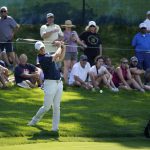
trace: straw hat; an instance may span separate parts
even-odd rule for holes
[[[67,27],[75,27],[75,25],[73,25],[71,20],[66,20],[64,25],[61,25],[61,27],[64,27],[62,28]]]
[[[90,26],[95,26],[96,28],[96,34],[99,30],[99,27],[97,26],[95,21],[89,21],[88,26],[86,26],[85,31],[88,31]]]

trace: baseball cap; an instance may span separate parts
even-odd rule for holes
[[[146,11],[148,12],[145,14],[150,15],[150,11]]]
[[[48,13],[47,16],[47,18],[52,17],[54,17],[54,14],[52,13]]]
[[[2,10],[6,10],[7,11],[8,10],[6,6],[2,6],[0,9],[0,12]]]
[[[133,56],[134,57],[131,57],[130,61],[137,61],[138,63],[138,61],[137,57]]]
[[[80,61],[82,61],[86,60],[87,62],[88,59],[86,55],[81,55],[80,57]]]
[[[144,23],[140,23],[139,26],[139,28],[147,28],[147,25]]]
[[[90,27],[91,26],[95,26],[96,28],[96,22],[94,21],[89,21],[88,26]]]
[[[39,51],[43,46],[45,49],[45,46],[41,41],[37,41],[35,44],[35,49]]]

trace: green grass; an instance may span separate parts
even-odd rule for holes
[[[30,149],[35,150],[47,150],[51,149],[56,150],[93,150],[91,149],[98,150],[108,150],[112,149],[119,150],[149,150],[150,144],[148,140],[143,139],[139,138],[138,139],[132,138],[125,139],[127,138],[121,139],[110,140],[102,139],[93,139],[93,140],[85,138],[80,138],[80,141],[73,138],[74,142],[70,141],[66,141],[63,139],[62,141],[62,139],[58,141],[53,141],[48,139],[48,140],[44,142],[40,142],[39,140],[32,143],[30,142],[31,143],[18,144],[21,141],[22,137],[21,139],[15,138],[15,140],[19,140],[18,141],[18,143],[15,141],[16,144],[13,143],[13,145],[10,144],[6,145],[2,145],[0,148],[0,150],[22,150]],[[14,139],[12,139],[11,137],[11,141],[14,141]],[[8,138],[7,138],[8,142],[10,139]],[[1,139],[0,141],[1,143]]]
[[[103,95],[98,92],[87,91],[81,88],[65,87],[61,104],[61,116],[60,129],[59,133],[55,133],[51,132],[51,123],[52,111],[48,112],[40,122],[34,127],[27,126],[27,123],[41,106],[43,101],[43,91],[37,88],[31,90],[20,88],[15,86],[10,88],[7,90],[0,90],[0,96],[1,94],[0,103],[1,108],[0,111],[0,150],[3,149],[7,150],[11,149],[20,150],[31,148],[32,150],[37,149],[42,149],[46,150],[49,148],[56,150],[69,148],[69,150],[79,149],[80,150],[102,149],[104,150],[111,149],[111,147],[116,150],[148,150],[150,146],[149,140],[144,138],[143,133],[144,128],[150,115],[150,103],[149,98],[150,94],[149,92],[143,93],[145,94],[135,91],[128,92],[123,90],[118,93],[113,93],[107,89],[104,89]]]
[[[143,136],[143,130],[148,119],[150,115],[149,109],[150,107],[150,103],[149,99],[150,93],[142,93],[135,91],[128,92],[126,91],[121,91],[118,93],[113,93],[105,88],[103,94],[101,94],[98,92],[87,91],[83,89],[79,88],[72,88],[68,87],[64,92],[61,104],[61,119],[59,137],[101,137],[130,137]],[[39,123],[36,127],[29,127],[26,125],[42,104],[43,100],[43,92],[39,89],[34,89],[30,90],[14,87],[6,91],[2,90],[0,92],[1,96],[0,101],[1,110],[0,108],[0,137],[25,136],[43,136],[49,132],[51,128],[51,111],[45,115],[43,119]]]

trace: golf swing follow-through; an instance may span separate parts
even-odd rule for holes
[[[47,53],[45,53],[45,46],[41,41],[37,41],[35,44],[35,49],[38,50],[38,56],[39,62],[44,74],[44,101],[43,105],[38,111],[36,114],[28,124],[29,126],[33,126],[34,125],[41,120],[45,113],[52,107],[53,107],[53,112],[52,127],[52,131],[58,131],[58,127],[60,118],[60,104],[63,88],[63,82],[62,84],[59,68],[57,68],[56,62],[61,61],[63,60],[65,53],[65,47],[63,42],[59,41],[57,41],[58,45],[58,49],[57,50],[54,54],[50,55]]]

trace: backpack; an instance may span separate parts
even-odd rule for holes
[[[144,134],[146,138],[150,138],[150,120],[149,120],[144,130]]]

